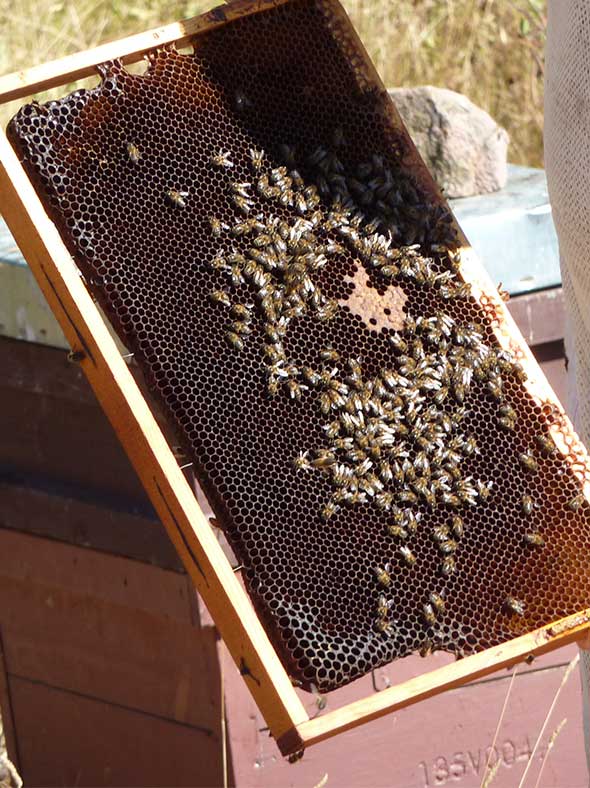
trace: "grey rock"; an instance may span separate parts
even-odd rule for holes
[[[493,192],[505,186],[507,178],[507,151],[509,136],[505,129],[498,125],[488,113],[475,105],[465,96],[452,90],[428,86],[411,88],[397,88],[388,90],[416,146],[434,178],[449,198],[463,197]]]

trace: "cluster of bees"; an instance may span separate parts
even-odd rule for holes
[[[274,397],[282,390],[293,400],[314,389],[324,423],[325,446],[301,452],[292,462],[299,472],[321,472],[330,482],[333,491],[320,513],[326,522],[346,507],[370,503],[383,512],[397,564],[410,570],[419,561],[409,545],[421,522],[417,507],[442,508],[449,520],[432,527],[432,538],[438,552],[443,580],[456,571],[456,555],[465,527],[459,510],[485,504],[492,494],[492,482],[475,478],[464,471],[465,462],[480,451],[476,437],[464,430],[469,392],[475,385],[497,404],[497,423],[507,433],[516,430],[517,413],[505,399],[505,378],[524,382],[527,374],[508,351],[485,344],[483,327],[474,323],[461,324],[440,309],[429,316],[406,317],[403,331],[386,334],[391,348],[391,365],[374,376],[365,376],[361,359],[343,356],[331,346],[320,350],[315,366],[300,365],[287,356],[284,343],[291,321],[307,314],[327,322],[338,314],[339,303],[323,294],[314,277],[337,255],[350,251],[386,283],[407,280],[430,289],[440,301],[468,298],[471,289],[457,277],[460,260],[452,248],[454,233],[445,215],[419,209],[421,197],[407,178],[397,182],[379,156],[358,166],[353,177],[347,177],[336,153],[320,147],[304,160],[306,171],[315,173],[311,185],[299,174],[294,147],[281,146],[282,166],[270,167],[262,150],[249,150],[252,180],[239,182],[232,179],[234,164],[228,152],[220,151],[211,157],[211,165],[227,173],[228,195],[237,214],[232,226],[212,216],[209,221],[213,238],[235,239],[229,251],[219,252],[210,264],[225,283],[209,295],[212,301],[229,309],[231,321],[224,337],[238,351],[243,348],[255,316],[262,317],[267,390]],[[377,590],[375,630],[389,638],[396,634],[391,616],[394,564],[373,567]],[[556,447],[549,435],[539,434],[532,448],[518,456],[524,472],[537,473],[540,457],[554,454]],[[444,591],[432,592],[422,605],[421,617],[426,627],[434,627],[445,609]],[[509,595],[502,606],[505,613],[524,616],[525,603]],[[246,286],[252,295],[252,303],[234,301],[229,290]],[[543,536],[532,530],[523,539],[529,547],[543,547]],[[522,497],[522,512],[530,515],[535,505],[529,496]],[[265,202],[280,207],[275,214],[258,208]],[[396,240],[397,226],[404,226],[405,245]],[[365,217],[362,208],[370,208],[371,221]],[[431,255],[422,253],[427,238]]]
[[[353,214],[370,214],[372,220],[364,225],[369,235],[372,229],[380,231],[391,240],[396,247],[418,244],[446,255],[449,247],[457,247],[456,234],[451,217],[443,206],[434,206],[425,203],[424,195],[411,175],[407,174],[402,178],[392,170],[382,156],[375,154],[368,160],[358,163],[350,174],[341,160],[339,153],[347,144],[341,128],[337,127],[334,132],[331,147],[317,146],[304,160],[305,168],[312,172],[320,195],[328,204],[332,201],[342,206]],[[282,145],[279,151],[288,166],[298,165],[297,152],[293,146]],[[387,262],[376,260],[372,264],[381,269]],[[397,274],[386,271],[382,273],[389,278]]]

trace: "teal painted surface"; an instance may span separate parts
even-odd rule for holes
[[[507,187],[493,194],[451,201],[451,206],[460,225],[495,283],[502,282],[504,288],[513,296],[533,291],[559,286],[561,282],[558,245],[549,202],[545,172],[541,170],[510,165]]]
[[[508,183],[505,189],[493,194],[451,201],[451,206],[467,237],[480,257],[494,282],[499,283],[512,295],[558,286],[561,282],[557,241],[549,204],[545,172],[541,170],[510,165]],[[0,335],[61,347],[68,346],[17,246],[0,216]]]

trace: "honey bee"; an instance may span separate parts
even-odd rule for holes
[[[212,155],[210,161],[214,166],[225,169],[229,169],[233,167],[234,163],[230,160],[230,156],[229,152],[220,151],[216,154]]]
[[[503,404],[499,409],[500,414],[514,421],[516,420],[517,416],[515,409],[511,405]]]
[[[506,303],[510,301],[510,295],[508,291],[503,288],[502,283],[500,281],[497,287],[498,293],[501,299]]]
[[[283,347],[279,343],[274,344],[265,344],[263,347],[263,352],[266,357],[270,363],[279,363],[285,361],[285,353]]]
[[[505,609],[509,612],[520,616],[524,616],[525,606],[523,602],[512,596],[508,596],[504,601],[504,605]]]
[[[557,447],[552,438],[548,435],[542,433],[535,435],[534,439],[542,453],[549,456],[554,455],[557,451]]]
[[[464,523],[462,518],[458,515],[453,515],[451,522],[451,527],[454,534],[456,538],[460,539],[464,534]]]
[[[263,175],[258,178],[256,189],[257,188],[258,193],[267,199],[273,199],[279,196],[280,192],[279,188],[275,186],[271,186],[269,183],[268,176]]]
[[[214,217],[209,217],[209,222],[211,229],[213,237],[219,237],[222,233],[222,229],[228,229],[226,225],[221,222],[218,218]]]
[[[247,235],[257,230],[261,230],[263,226],[257,219],[246,219],[246,220],[237,222],[232,226],[231,231],[234,236],[239,237]]]
[[[460,508],[461,504],[461,500],[458,495],[444,491],[441,496],[441,499],[443,503],[455,509]]]
[[[382,492],[375,496],[375,503],[379,509],[385,511],[389,511],[393,503],[393,494],[390,492]]]
[[[300,400],[302,395],[303,390],[307,388],[298,383],[296,380],[288,379],[285,384],[290,398],[293,399]]]
[[[231,190],[233,194],[240,196],[246,199],[251,199],[249,192],[249,190],[251,187],[251,183],[247,182],[231,182]]]
[[[421,658],[426,658],[432,654],[434,650],[434,644],[432,640],[428,639],[424,641],[424,642],[420,648],[419,653]]]
[[[512,373],[520,383],[524,383],[528,378],[528,376],[521,364],[515,361],[512,365]]]
[[[188,197],[188,191],[182,191],[175,189],[171,188],[166,191],[166,196],[169,201],[174,207],[179,208],[184,208],[186,205],[186,197]]]
[[[333,502],[331,501],[324,505],[321,511],[321,516],[324,521],[329,521],[336,513],[339,507]]]
[[[461,382],[455,382],[453,386],[453,392],[456,402],[461,405],[465,401],[465,397],[467,392],[467,387]]]
[[[425,622],[429,626],[434,626],[436,622],[436,616],[433,607],[430,603],[427,603],[422,606],[422,616]]]
[[[383,593],[379,594],[377,609],[377,613],[379,618],[384,619],[388,617],[390,611],[393,604],[393,600],[388,600],[386,596]]]
[[[469,456],[475,453],[479,453],[478,448],[477,441],[474,435],[470,435],[466,440],[463,446],[463,453]]]
[[[319,398],[321,412],[325,415],[329,413],[332,407],[332,402],[330,397],[330,393],[327,391],[322,391],[320,395],[320,400]]]
[[[483,502],[487,501],[490,497],[493,484],[493,482],[489,480],[486,484],[479,479],[476,483],[478,498]]]
[[[502,428],[506,431],[512,432],[515,431],[516,425],[515,419],[510,418],[507,416],[501,416],[498,418],[498,422]]]
[[[400,525],[392,524],[387,525],[387,531],[389,535],[395,538],[406,539],[408,538],[408,534],[407,530]]]
[[[340,429],[341,429],[339,421],[334,421],[322,427],[325,432],[327,437],[332,440],[336,438],[340,433]]]
[[[527,533],[524,535],[524,539],[527,544],[534,546],[541,547],[545,545],[545,541],[542,536],[538,533]]]
[[[325,303],[322,307],[318,309],[316,313],[318,318],[323,321],[328,321],[335,317],[339,309],[339,304],[337,300],[332,299],[325,302]]]
[[[306,381],[308,383],[313,386],[316,386],[320,383],[321,379],[320,375],[316,371],[309,367],[303,367],[302,372],[303,377]]]
[[[244,214],[248,214],[251,210],[253,206],[253,202],[252,199],[236,194],[232,195],[232,200],[238,209],[244,213]]]
[[[304,196],[301,192],[293,192],[293,201],[296,209],[301,215],[305,214],[308,210],[308,206]]]
[[[405,524],[410,534],[414,535],[418,529],[418,522],[420,515],[416,516],[412,511],[406,511]]]
[[[414,491],[408,490],[400,490],[397,494],[397,501],[402,504],[414,505],[418,503],[418,497]]]
[[[138,147],[132,142],[128,142],[126,146],[127,153],[130,160],[133,164],[137,164],[142,157],[142,155]]]
[[[245,282],[241,269],[239,264],[235,264],[230,267],[229,273],[231,277],[232,284],[234,287],[238,287]]]
[[[433,530],[433,534],[434,538],[437,543],[441,543],[445,541],[449,538],[449,530],[447,526],[443,525],[441,526],[436,526]]]
[[[378,584],[386,588],[391,585],[391,574],[390,576],[391,567],[389,563],[382,567],[375,567],[373,571],[377,580]]]
[[[313,467],[309,461],[308,457],[309,451],[304,452],[302,451],[294,458],[293,463],[294,467],[298,470],[303,470],[307,471],[312,469]]]
[[[440,613],[444,611],[446,604],[444,599],[442,595],[435,592],[431,592],[429,596],[430,602],[437,613]]]
[[[530,473],[536,473],[539,468],[538,464],[536,460],[529,451],[518,454],[519,462],[523,469]]]
[[[267,383],[267,390],[270,396],[274,397],[278,394],[279,390],[279,380],[275,377],[270,377]]]
[[[412,567],[416,564],[417,559],[410,549],[410,548],[406,546],[401,546],[398,551],[407,566]]]
[[[230,314],[233,318],[241,320],[248,322],[252,319],[252,314],[250,309],[244,305],[239,303],[236,303],[231,306]]]
[[[316,451],[316,458],[312,462],[313,466],[317,468],[323,469],[328,468],[335,464],[337,460],[335,455],[333,452],[323,449]]]
[[[232,321],[231,326],[232,330],[239,335],[246,335],[251,333],[252,331],[251,327],[244,321]]]
[[[441,567],[442,574],[446,576],[453,574],[456,569],[456,563],[455,559],[452,555],[444,557]]]
[[[377,618],[375,622],[375,629],[380,633],[385,635],[392,638],[395,634],[395,629],[391,623],[385,619],[381,618]]]
[[[566,506],[569,510],[575,513],[579,511],[579,510],[584,504],[586,500],[584,496],[580,494],[569,500]]]
[[[244,345],[243,341],[239,335],[233,331],[225,331],[225,337],[230,346],[239,351],[243,349]]]
[[[523,514],[530,515],[533,511],[534,505],[532,497],[529,495],[523,495],[521,501],[521,506]]]
[[[226,291],[220,290],[214,290],[210,295],[210,300],[215,303],[219,303],[227,307],[231,307],[231,300],[229,295]]]
[[[259,150],[250,148],[249,152],[252,164],[254,170],[259,171],[262,167],[265,154],[264,150]]]
[[[331,348],[327,348],[320,351],[320,357],[322,361],[326,363],[337,362],[340,360],[340,355],[335,349]]]
[[[457,548],[457,544],[453,539],[449,539],[439,542],[438,545],[439,551],[445,555],[449,555],[455,552]]]
[[[292,169],[289,175],[291,179],[294,186],[298,189],[303,189],[305,184],[303,179],[300,173],[297,169]],[[302,195],[305,200],[305,194],[302,194]]]
[[[295,193],[292,189],[288,188],[284,188],[280,190],[279,198],[278,199],[280,204],[284,207],[291,207],[294,205]]]
[[[227,263],[225,259],[218,254],[214,259],[210,261],[209,266],[213,271],[222,271],[227,269]]]
[[[494,399],[499,402],[503,400],[503,387],[501,378],[498,376],[494,376],[487,381],[486,386],[487,389]]]

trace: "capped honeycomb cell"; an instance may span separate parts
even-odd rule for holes
[[[386,93],[375,84],[358,45],[342,28],[331,1],[297,0],[207,30],[194,39],[194,54],[181,54],[171,46],[152,52],[145,74],[129,74],[120,62],[103,64],[100,85],[47,104],[26,104],[9,124],[9,137],[92,292],[135,357],[154,396],[177,435],[244,570],[245,583],[261,619],[294,682],[323,691],[337,688],[378,666],[411,653],[445,650],[464,657],[584,608],[590,600],[590,513],[574,470],[550,436],[559,412],[531,396],[516,344],[510,353],[497,340],[498,322],[491,300],[476,295],[460,275],[460,237],[451,215],[422,171],[403,128],[392,120]]]

